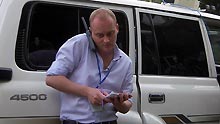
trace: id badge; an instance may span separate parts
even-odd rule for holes
[[[90,103],[91,108],[93,112],[98,112],[103,111],[103,107],[100,105],[94,105]]]

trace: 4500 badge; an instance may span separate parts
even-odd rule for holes
[[[12,95],[10,98],[10,100],[23,101],[28,101],[28,100],[32,101],[43,100],[47,100],[47,95],[45,94],[14,94],[16,95]]]

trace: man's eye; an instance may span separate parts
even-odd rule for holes
[[[113,35],[114,33],[114,31],[112,31],[108,33],[107,36],[109,36],[109,37]]]
[[[96,36],[100,38],[101,38],[105,35],[101,34],[97,34]]]

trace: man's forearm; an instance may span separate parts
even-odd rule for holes
[[[83,96],[87,96],[86,91],[87,91],[85,86],[83,86],[71,81],[64,76],[47,76],[46,80],[46,84],[49,86],[54,88],[62,92],[63,92],[76,95]],[[84,91],[86,92],[81,92]]]

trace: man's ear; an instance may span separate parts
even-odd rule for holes
[[[92,29],[93,28],[89,27],[89,31],[91,36],[92,36]]]
[[[117,34],[119,31],[119,26],[117,22],[116,24]]]

